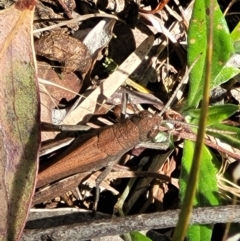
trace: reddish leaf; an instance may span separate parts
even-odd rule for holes
[[[33,8],[36,2],[29,0],[24,0],[13,5],[9,8],[0,12],[0,99],[1,105],[0,128],[0,208],[0,240],[19,240],[26,219],[34,189],[34,185],[37,168],[37,155],[39,147],[39,100],[37,92],[36,79],[34,63],[34,57],[32,49],[32,41],[31,32],[33,16]]]

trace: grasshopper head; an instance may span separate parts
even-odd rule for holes
[[[154,138],[157,135],[159,127],[162,121],[162,119],[160,116],[153,114],[152,114],[148,111],[145,110],[138,113],[138,114],[131,117],[131,121],[138,127],[139,131],[139,138],[141,142],[147,141]]]

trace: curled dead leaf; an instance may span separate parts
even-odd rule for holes
[[[52,123],[52,109],[59,105],[60,100],[64,98],[68,101],[74,98],[79,91],[81,87],[82,83],[78,77],[73,73],[62,73],[60,77],[52,68],[51,65],[44,62],[38,62],[38,78],[46,80],[50,84],[44,84],[44,86],[40,85],[41,110],[41,122],[47,122]],[[51,132],[41,132],[42,136],[42,141],[46,141],[46,140],[54,138],[57,132]]]
[[[87,72],[90,68],[92,61],[88,50],[86,46],[81,41],[71,37],[65,33],[61,31],[53,31],[49,34],[45,35],[35,42],[35,49],[37,54],[45,57],[51,60],[58,61],[64,64],[63,72],[69,72],[80,71],[82,74]]]

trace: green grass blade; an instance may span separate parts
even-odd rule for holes
[[[179,241],[184,240],[185,235],[188,225],[191,214],[192,208],[197,186],[197,182],[199,175],[200,163],[202,155],[202,151],[204,147],[204,137],[207,120],[209,100],[210,86],[212,73],[213,45],[213,36],[214,16],[216,1],[206,0],[204,2],[201,0],[196,0],[194,7],[192,21],[197,20],[197,22],[204,20],[206,21],[201,23],[203,27],[205,33],[207,37],[207,40],[205,44],[208,43],[207,48],[203,49],[204,53],[200,58],[198,62],[203,63],[204,72],[203,73],[204,84],[203,85],[203,92],[201,91],[202,89],[198,90],[198,96],[201,96],[201,93],[203,93],[203,97],[200,118],[199,122],[201,125],[198,131],[195,149],[194,151],[193,158],[194,162],[192,162],[191,168],[188,180],[188,184],[185,191],[181,211],[179,217],[178,223],[173,236],[173,241]],[[201,14],[204,19],[195,19],[196,16],[193,15],[198,12],[205,13],[205,15]],[[197,62],[196,64],[192,71],[196,68]],[[203,55],[205,57],[203,60]],[[201,30],[201,26],[199,26]]]

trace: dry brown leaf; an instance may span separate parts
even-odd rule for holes
[[[81,41],[71,37],[65,33],[61,31],[53,31],[50,33],[45,35],[39,40],[35,42],[35,49],[37,54],[45,57],[51,60],[57,61],[65,64],[64,65],[63,72],[69,72],[79,71],[82,73],[86,73],[90,69],[92,61],[87,48]]]
[[[132,194],[125,204],[125,214],[127,214],[130,210],[134,204],[138,199],[140,195],[144,192],[146,188],[152,180],[152,178],[144,178],[146,179],[139,180],[138,184],[135,187],[133,191],[132,189]],[[162,155],[155,156],[148,170],[149,171],[156,172],[161,168],[165,161],[169,156],[172,152],[172,150],[171,150],[166,153]]]
[[[155,37],[152,35],[147,38],[118,68],[118,69],[105,80],[101,86],[96,88],[87,98],[83,100],[81,104],[66,117],[63,122],[66,124],[76,124],[80,122],[83,118],[90,114],[92,115],[95,111],[96,107],[96,103],[103,103],[123,84],[128,77],[138,66],[151,49]],[[101,102],[101,98],[103,101]]]
[[[78,93],[82,85],[82,81],[73,73],[62,73],[61,76],[56,73],[48,63],[42,62],[38,62],[38,77],[42,79],[47,80],[50,82],[49,85],[45,83],[44,87],[40,88],[41,108],[41,122],[47,122],[52,123],[52,110],[57,107],[59,103],[62,99],[66,99],[68,102],[72,99],[77,95],[73,93]],[[54,138],[56,133],[57,132],[42,132],[42,141]],[[50,84],[50,83],[55,84],[54,86]]]
[[[113,28],[115,24],[116,20],[114,19],[105,18],[102,20],[92,29],[91,30],[84,39],[83,42],[88,48],[91,56],[94,57],[96,57],[99,51],[100,51],[105,47],[106,47],[112,38],[112,34]]]

